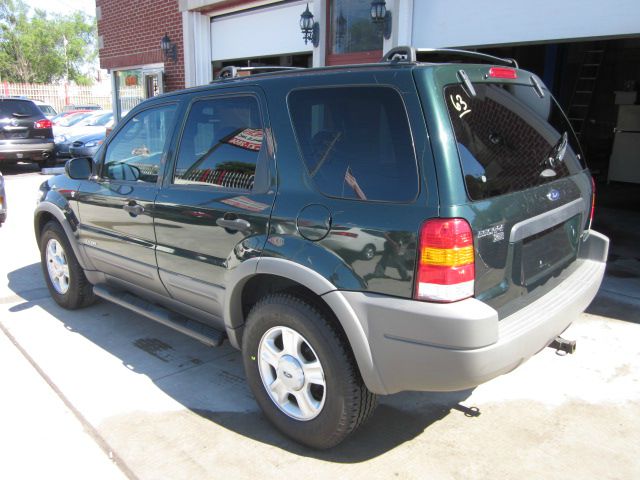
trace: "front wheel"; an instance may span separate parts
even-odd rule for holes
[[[303,299],[289,294],[272,294],[259,301],[250,312],[243,336],[243,360],[248,382],[258,403],[269,420],[286,435],[301,443],[314,448],[329,448],[341,442],[371,415],[376,405],[376,397],[364,385],[352,354],[343,336],[329,319],[310,303]]]
[[[46,283],[51,295],[60,306],[69,309],[77,309],[93,303],[94,296],[91,284],[87,280],[82,269],[79,264],[63,229],[56,221],[50,221],[44,226],[40,239],[41,263]]]

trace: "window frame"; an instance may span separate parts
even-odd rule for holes
[[[360,203],[395,204],[410,204],[415,203],[421,194],[422,188],[422,173],[421,164],[418,157],[410,112],[407,108],[404,96],[401,90],[392,84],[380,83],[347,83],[328,85],[318,84],[291,89],[286,96],[287,113],[289,117],[291,131],[296,143],[296,148],[306,176],[309,183],[315,191],[324,197],[341,201],[352,201]],[[363,200],[358,198],[344,197],[330,195],[322,191],[312,177],[302,149],[300,140],[297,133],[291,113],[291,94],[298,91],[319,90],[335,89],[340,89],[349,88],[353,89],[368,88],[387,88],[393,90],[399,97],[405,116],[409,134],[410,146],[413,157],[416,175],[416,189],[414,197],[403,201],[395,200],[385,200],[371,199]]]
[[[156,103],[133,110],[119,123],[116,129],[108,136],[108,140],[103,146],[97,166],[94,178],[102,182],[130,184],[139,185],[143,184],[148,185],[157,185],[162,182],[163,174],[170,152],[170,147],[174,134],[177,121],[177,116],[181,114],[180,101],[176,99],[168,102]],[[174,105],[175,109],[173,122],[169,129],[170,131],[164,141],[162,151],[163,155],[158,170],[158,177],[156,182],[140,182],[136,180],[122,180],[110,178],[104,175],[104,168],[108,150],[112,143],[126,126],[138,115],[148,110],[161,108]]]
[[[163,184],[165,189],[189,189],[200,190],[212,193],[226,193],[258,194],[267,192],[269,188],[269,163],[274,155],[274,143],[271,138],[271,132],[261,97],[256,91],[248,90],[241,91],[209,92],[205,95],[195,95],[187,101],[182,118],[175,145],[172,164],[168,169],[165,182]],[[259,116],[263,132],[263,144],[258,153],[254,178],[254,187],[250,190],[214,185],[190,183],[179,184],[174,182],[175,171],[178,165],[180,152],[190,114],[195,104],[202,101],[207,101],[233,98],[250,97],[256,101]]]

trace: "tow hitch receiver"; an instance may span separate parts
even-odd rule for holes
[[[556,350],[556,354],[562,356],[575,353],[576,347],[576,340],[569,340],[565,339],[560,336],[558,336],[547,346]]]

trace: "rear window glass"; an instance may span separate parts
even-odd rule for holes
[[[585,167],[580,160],[578,143],[568,122],[553,98],[547,93],[541,99],[533,87],[509,84],[473,84],[477,95],[472,98],[461,85],[452,85],[445,87],[444,94],[455,134],[467,190],[471,200],[478,200],[527,189],[575,174]]]
[[[21,117],[43,117],[42,113],[33,102],[20,100],[0,100],[0,115],[4,117],[8,116]]]
[[[418,172],[407,115],[401,97],[394,89],[386,87],[340,87],[297,90],[290,93],[288,101],[293,128],[308,171],[316,186],[323,194],[333,197],[375,201],[406,202],[412,201],[418,194]]]

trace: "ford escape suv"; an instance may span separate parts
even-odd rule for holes
[[[453,391],[471,388],[511,370],[555,340],[593,299],[604,274],[609,239],[591,229],[594,188],[579,146],[565,115],[538,77],[517,67],[514,61],[463,51],[419,50],[407,47],[392,50],[378,64],[294,70],[216,80],[210,85],[159,96],[137,105],[116,128],[91,160],[76,158],[66,164],[66,173],[43,183],[34,219],[44,275],[52,297],[70,310],[89,305],[97,295],[215,346],[225,338],[241,351],[248,383],[268,419],[285,434],[316,449],[335,446],[373,414],[377,396],[404,391]],[[363,253],[362,237],[375,248]]]

